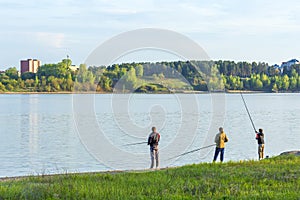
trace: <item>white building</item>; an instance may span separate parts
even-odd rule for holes
[[[292,59],[286,62],[282,62],[282,64],[280,66],[276,64],[272,66],[274,67],[274,68],[279,70],[282,75],[284,68],[287,68],[285,69],[290,70],[291,66],[295,65],[296,64],[300,64],[300,62],[296,59]]]
[[[72,65],[68,67],[73,71],[75,71],[79,70],[79,66],[75,65]]]
[[[287,67],[288,71],[292,65],[299,64],[299,61],[296,59],[292,59],[286,62],[282,62],[281,66],[282,70],[284,67]]]

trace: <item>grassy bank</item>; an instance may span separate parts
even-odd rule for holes
[[[300,199],[300,157],[292,156],[280,156],[260,161],[234,162],[224,163],[191,165],[178,168],[166,169],[157,171],[137,172],[103,173],[77,174],[71,174],[50,176],[28,177],[15,180],[4,180],[0,182],[0,199],[238,199]]]

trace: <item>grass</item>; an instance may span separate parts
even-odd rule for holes
[[[148,84],[159,84],[170,89],[170,88],[177,89],[184,89],[191,88],[190,84],[178,78],[168,78],[156,79],[151,76],[145,76],[141,79],[139,79],[139,85]]]
[[[176,168],[165,169],[156,171],[136,172],[100,173],[76,174],[69,174],[49,176],[38,176],[26,177],[15,180],[5,180],[0,182],[0,199],[300,199],[300,157],[292,156],[280,156],[261,161],[231,162],[221,164],[219,163],[209,163],[197,164]]]

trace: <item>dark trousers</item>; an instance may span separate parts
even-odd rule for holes
[[[213,161],[215,162],[216,161],[219,154],[220,152],[220,161],[223,162],[224,156],[224,148],[220,148],[216,147],[215,152],[215,153]]]

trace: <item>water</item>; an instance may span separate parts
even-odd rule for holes
[[[101,171],[119,169],[143,169],[149,167],[149,150],[147,144],[131,145],[125,145],[130,143],[141,142],[146,140],[152,126],[156,125],[161,135],[160,151],[161,161],[161,167],[174,166],[203,162],[211,162],[215,148],[212,147],[174,159],[170,158],[190,150],[213,144],[213,139],[218,130],[218,126],[223,126],[229,138],[225,153],[225,160],[240,160],[257,159],[257,146],[254,131],[241,98],[240,94],[172,94],[150,95],[141,94],[129,95],[115,95],[107,94],[103,95],[39,94],[2,94],[0,98],[0,162],[0,177],[12,176],[76,172]],[[300,104],[298,103],[300,94],[245,94],[244,97],[256,127],[264,129],[266,142],[265,155],[274,156],[284,151],[299,149],[300,136],[299,134]]]

